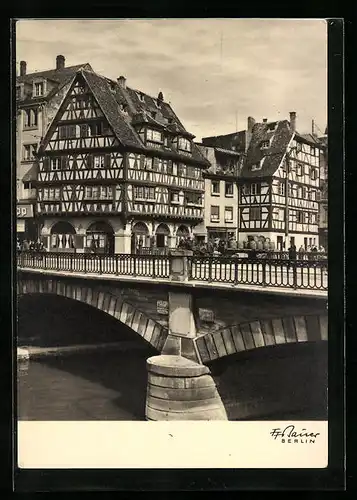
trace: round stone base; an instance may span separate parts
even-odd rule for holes
[[[226,411],[209,370],[206,366],[198,364],[181,356],[173,355],[162,355],[152,357],[147,360],[148,378],[146,405],[146,419],[156,421],[181,420],[227,420]]]

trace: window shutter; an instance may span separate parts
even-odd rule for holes
[[[89,154],[87,156],[87,168],[92,168],[93,166],[93,156]]]
[[[104,162],[104,166],[106,169],[110,168],[110,163],[111,155],[109,154],[105,154]]]
[[[43,169],[44,171],[48,171],[50,166],[50,161],[48,157],[46,157],[45,159],[44,157],[43,164]]]
[[[159,162],[158,158],[154,158],[153,161],[153,167],[154,171],[158,171],[159,166]]]

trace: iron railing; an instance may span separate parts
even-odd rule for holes
[[[316,290],[327,290],[328,282],[328,263],[327,259],[323,260],[286,259],[282,258],[256,259],[233,258],[217,257],[197,257],[195,256],[190,258],[190,272],[189,279],[200,281],[239,284],[268,286],[269,287],[283,287]]]
[[[328,282],[328,261],[315,255],[315,260],[295,259],[289,259],[282,256],[265,258],[215,257],[197,256],[188,256],[188,280],[212,283],[227,283],[235,285],[243,284],[248,285],[315,290],[327,290]],[[18,268],[42,269],[72,273],[84,273],[123,276],[158,278],[169,279],[171,274],[171,262],[173,257],[166,255],[136,255],[124,254],[106,255],[102,254],[98,255],[73,253],[62,253],[19,251],[17,258]]]

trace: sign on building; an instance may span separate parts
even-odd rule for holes
[[[29,205],[31,204],[27,205],[21,205],[17,206],[17,217],[20,218],[32,218],[33,216],[33,205]]]
[[[201,321],[210,322],[214,322],[214,313],[212,310],[199,308],[199,318]]]
[[[157,313],[160,314],[167,315],[169,312],[169,308],[168,301],[157,300]]]

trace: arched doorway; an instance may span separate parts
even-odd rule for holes
[[[182,240],[186,239],[187,238],[190,236],[189,229],[184,225],[180,225],[176,232],[176,246],[178,246]]]
[[[151,245],[150,239],[149,230],[146,224],[142,222],[138,222],[132,227],[131,248],[131,252],[132,254],[145,252]]]
[[[86,252],[91,252],[107,254],[114,254],[114,231],[111,225],[104,221],[98,221],[91,224],[88,228],[86,232],[86,236],[85,249]]]
[[[157,227],[156,232],[156,247],[159,249],[164,249],[168,247],[169,239],[170,235],[170,231],[167,225],[162,223]]]
[[[59,221],[52,226],[51,231],[50,250],[54,251],[69,252],[73,252],[75,248],[75,237],[76,233],[75,229],[72,224],[66,221]]]

